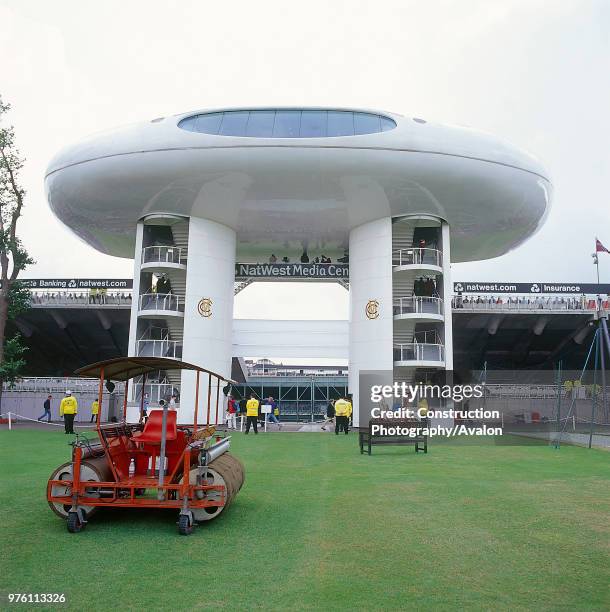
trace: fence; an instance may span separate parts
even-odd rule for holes
[[[550,311],[595,312],[597,305],[596,299],[584,298],[551,296],[547,297],[541,296],[526,296],[504,297],[489,295],[470,295],[464,296],[453,296],[452,301],[452,308],[466,310],[495,310],[525,312],[541,310]],[[602,301],[602,310],[610,310],[609,301]]]

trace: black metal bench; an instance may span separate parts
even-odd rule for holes
[[[372,445],[415,445],[415,452],[422,451],[427,454],[427,435],[417,435],[412,437],[408,435],[384,435],[377,433],[373,434],[372,431],[374,425],[384,426],[388,428],[402,427],[411,429],[414,428],[420,429],[427,428],[429,424],[427,420],[394,419],[371,419],[367,428],[361,428],[359,431],[359,442],[361,455],[365,452],[365,445],[368,450],[368,455],[371,455]]]

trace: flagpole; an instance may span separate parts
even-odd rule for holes
[[[599,240],[596,236],[595,239],[595,251],[592,256],[594,258],[594,262],[596,266],[597,276],[597,284],[599,285],[600,283],[599,266],[599,252],[603,249],[604,249],[608,252],[599,241]],[[601,245],[602,249],[599,248]]]
[[[596,252],[595,262],[596,264],[597,278],[597,282],[598,286],[600,284],[599,265],[599,257]]]

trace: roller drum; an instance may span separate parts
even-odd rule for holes
[[[81,481],[96,482],[106,482],[114,480],[111,470],[106,460],[105,455],[101,457],[91,457],[81,463]],[[63,480],[72,481],[72,462],[67,462],[56,469],[52,474],[49,480]],[[49,505],[53,512],[63,519],[67,519],[71,504],[62,504],[49,501]],[[71,485],[53,485],[50,492],[54,496],[64,496],[71,495]],[[90,516],[95,512],[97,508],[90,506],[79,506],[85,513],[86,517]],[[100,497],[99,491],[94,488],[87,490],[87,496],[92,497]]]
[[[227,507],[228,507],[241,488],[245,478],[245,472],[244,467],[240,460],[236,457],[226,452],[210,463],[204,472],[204,476],[207,480],[207,484],[216,485],[223,485],[226,490],[226,500],[225,505],[220,507],[196,508],[192,508],[194,519],[198,522],[202,522],[214,519]],[[195,485],[198,472],[197,468],[193,468],[190,472],[190,483]],[[207,499],[215,500],[221,497],[221,492],[212,491],[207,494]]]

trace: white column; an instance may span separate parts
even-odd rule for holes
[[[134,266],[131,310],[130,319],[130,326],[128,348],[128,356],[136,356],[137,352],[137,334],[138,312],[140,289],[141,264],[142,254],[143,233],[144,223],[139,221],[136,227],[136,238],[134,258]]]
[[[390,217],[361,225],[350,232],[349,241],[350,270],[349,371],[349,391],[353,394],[354,425],[358,427],[359,380],[360,370],[377,370],[393,371],[393,323],[392,300],[392,228]],[[367,307],[370,303],[369,313],[367,317]]]
[[[451,280],[450,229],[448,224],[443,220],[441,226],[443,285],[442,295],[443,299],[444,315],[443,340],[445,355],[445,370],[452,372],[446,379],[446,384],[453,384],[453,378],[452,374],[453,366],[453,347],[452,324],[452,307],[451,302],[453,291]],[[454,419],[448,418],[446,419],[431,419],[431,426],[437,426],[450,427],[454,425]],[[447,399],[445,402],[444,408],[448,410],[455,408],[453,400]]]
[[[235,258],[236,254],[236,236],[235,231],[221,224],[201,218],[191,217],[189,223],[188,253],[186,283],[183,347],[183,360],[202,367],[230,378],[231,369]],[[192,423],[195,403],[195,372],[182,371],[179,422]],[[199,393],[199,423],[205,423],[207,414],[207,375],[201,374]],[[211,395],[212,407],[210,422],[214,422],[216,394],[217,388],[213,386]],[[221,389],[219,422],[222,422],[222,409],[224,396]],[[209,300],[209,310],[198,307],[202,300]]]
[[[453,370],[453,346],[452,323],[452,307],[451,302],[453,291],[451,276],[450,239],[450,227],[444,220],[441,225],[442,237],[442,258],[443,278],[444,322],[445,370]]]

